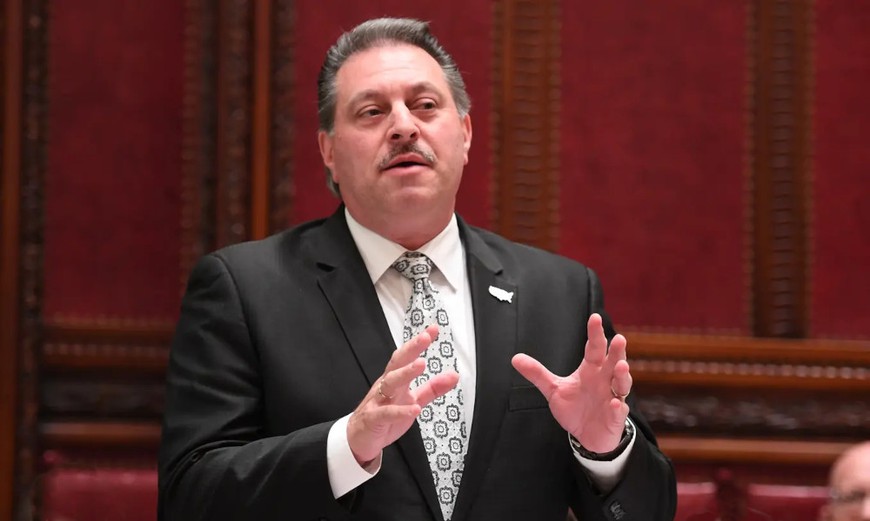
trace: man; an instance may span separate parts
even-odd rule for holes
[[[866,441],[851,447],[836,460],[831,470],[829,482],[831,493],[831,500],[822,510],[820,514],[820,521],[870,521],[870,441]]]
[[[596,276],[580,264],[470,227],[454,214],[455,199],[472,138],[468,96],[457,67],[421,21],[403,19],[371,20],[344,34],[327,54],[319,79],[320,148],[331,186],[344,202],[330,218],[305,224],[262,241],[230,247],[202,258],[192,273],[172,349],[160,465],[160,515],[162,519],[505,520],[564,520],[570,506],[581,520],[670,520],[675,511],[675,480],[670,462],[658,450],[648,426],[626,403],[632,382],[625,356],[626,339],[613,333]]]

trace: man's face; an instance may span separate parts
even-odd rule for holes
[[[838,499],[833,500],[826,508],[829,521],[870,521],[870,445],[864,445],[855,451],[836,468],[832,477],[831,487]]]
[[[324,164],[331,169],[348,210],[359,222],[380,234],[392,238],[397,235],[392,230],[397,226],[409,228],[446,225],[452,212],[471,140],[471,123],[468,115],[460,117],[443,72],[437,62],[421,48],[405,44],[389,44],[353,54],[337,72],[337,92],[334,130],[331,135],[321,131],[318,137]]]

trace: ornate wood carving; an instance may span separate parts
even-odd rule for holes
[[[78,377],[65,377],[61,379],[47,380],[42,387],[42,412],[44,416],[55,419],[64,417],[87,418],[151,418],[158,421],[162,415],[165,395],[165,385],[162,379],[151,381],[140,381],[127,379],[118,382],[117,377],[109,376],[95,377],[91,374]]]
[[[293,201],[292,169],[293,159],[292,153],[295,128],[293,124],[295,87],[295,73],[293,56],[295,23],[294,1],[290,0],[274,0],[274,8],[272,14],[272,27],[271,114],[271,141],[270,188],[271,198],[269,222],[271,233],[287,228],[290,217]]]
[[[47,52],[48,20],[46,0],[28,0],[24,5],[24,84],[22,100],[22,126],[23,130],[20,197],[21,203],[20,270],[20,338],[18,386],[19,405],[17,466],[16,477],[17,514],[22,520],[32,515],[29,511],[32,503],[34,481],[38,450],[36,431],[39,411],[38,388],[39,377],[37,358],[41,337],[40,325],[43,290],[43,255],[44,177],[46,165]]]
[[[206,0],[187,0],[186,4],[184,93],[181,214],[181,234],[182,240],[180,293],[184,291],[190,270],[199,257],[215,246],[215,199],[214,195],[216,180],[216,102],[217,36],[217,3]]]
[[[719,438],[702,438],[664,435],[659,437],[659,443],[664,453],[676,461],[685,462],[739,463],[756,465],[768,463],[792,465],[808,464],[829,466],[851,443],[845,442],[778,440]]]
[[[493,112],[494,216],[496,231],[516,241],[552,250],[558,247],[559,192],[558,188],[559,154],[560,22],[560,5],[558,1],[508,0],[494,3],[495,20]]]
[[[761,339],[734,337],[712,337],[627,333],[632,374],[637,382],[675,387],[719,387],[723,392],[736,387],[760,390],[789,389],[809,391],[843,391],[861,394],[870,391],[870,345],[866,342]]]
[[[45,422],[40,425],[40,436],[46,448],[71,448],[94,449],[102,451],[121,448],[136,449],[151,449],[158,445],[160,437],[160,423],[156,421],[144,422],[87,422],[57,421],[55,422]]]
[[[796,437],[821,437],[846,439],[867,438],[870,434],[870,409],[862,397],[838,394],[834,396],[815,396],[804,393],[792,393],[786,396],[769,393],[755,393],[743,396],[723,396],[719,390],[704,393],[696,391],[687,394],[684,390],[674,390],[665,394],[645,394],[638,400],[638,408],[658,433],[691,433],[695,436],[726,433],[733,436]]]
[[[173,332],[173,324],[129,321],[114,321],[95,323],[67,323],[54,321],[44,325],[45,340],[41,352],[41,364],[45,370],[55,372],[90,370],[123,371],[127,373],[162,377],[166,368],[169,346]]]
[[[751,153],[754,220],[753,328],[756,336],[799,338],[807,334],[807,285],[809,153],[811,59],[810,44],[811,0],[756,0],[751,3],[750,30],[750,46],[755,50],[750,73],[754,92],[751,115]]]
[[[252,50],[252,6],[250,0],[220,0],[218,21],[217,108],[218,119],[217,124],[216,247],[220,247],[240,242],[249,238],[249,179],[251,150]]]

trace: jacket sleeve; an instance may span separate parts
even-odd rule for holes
[[[323,517],[344,517],[346,511],[333,496],[329,483],[326,460],[326,442],[331,422],[314,425],[281,436],[270,436],[266,429],[258,355],[250,334],[244,308],[230,271],[219,256],[212,254],[202,258],[192,271],[170,353],[165,412],[159,458],[159,520],[304,519]]]
[[[636,404],[636,396],[633,392],[627,399],[630,409],[629,415],[637,428],[636,439],[625,468],[623,477],[613,490],[605,496],[598,493],[579,463],[574,464],[574,474],[579,493],[571,507],[579,520],[626,521],[673,521],[676,509],[676,480],[672,463],[658,448],[656,439],[647,421],[638,411]],[[589,312],[602,314],[605,333],[609,340],[616,334],[610,319],[604,310],[604,298],[598,278],[592,270],[587,270],[589,281]],[[630,355],[631,344],[629,339],[628,350]]]

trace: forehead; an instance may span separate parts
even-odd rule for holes
[[[387,91],[393,89],[398,89],[425,82],[430,83],[437,88],[447,90],[448,88],[442,69],[436,60],[421,48],[407,44],[387,43],[354,54],[347,59],[336,74],[336,81],[339,100],[347,101],[356,93],[364,90]]]

